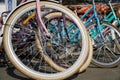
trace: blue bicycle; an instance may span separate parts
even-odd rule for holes
[[[119,51],[120,46],[119,39],[120,38],[120,34],[118,30],[112,25],[111,24],[101,20],[100,19],[98,16],[99,16],[96,10],[96,7],[95,2],[96,1],[92,0],[93,1],[92,6],[81,18],[82,19],[84,19],[86,15],[87,16],[92,10],[93,12],[93,13],[87,20],[84,24],[85,24],[87,28],[91,38],[93,42],[94,51],[93,58],[92,62],[100,67],[113,67],[119,64],[120,60],[120,54],[119,56],[120,50]]]

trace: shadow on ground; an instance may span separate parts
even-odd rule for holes
[[[31,80],[33,79],[26,78],[22,75],[16,74],[15,71],[16,69],[14,67],[10,67],[6,69],[8,75],[19,80]]]

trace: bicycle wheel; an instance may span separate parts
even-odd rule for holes
[[[104,41],[100,36],[100,35],[97,34],[96,30],[95,26],[96,28],[96,23],[90,23],[88,26],[88,30],[90,34],[91,38],[92,39],[94,44],[93,43],[94,52],[93,56],[92,63],[100,67],[113,67],[119,64],[120,60],[120,49],[119,51],[120,47],[120,41],[119,43],[120,35],[120,34],[118,30],[112,25],[108,23],[104,22],[101,23],[102,33],[105,39]]]
[[[68,34],[70,35],[74,35],[73,32],[72,34],[70,30],[74,29],[73,25],[74,26],[73,24],[75,23],[68,18],[66,18],[65,22],[63,19],[63,15],[61,13],[57,12],[52,12],[48,14],[46,14],[44,15],[46,22],[45,23],[49,30],[47,31],[54,32],[57,30],[54,30],[54,28],[60,26],[60,24],[58,25],[59,24],[56,25],[57,22],[58,24],[60,20],[61,26],[62,28],[63,24],[65,24],[66,21],[66,26],[65,26],[67,29]],[[91,41],[89,38],[89,51],[87,55],[86,59],[83,65],[80,67],[79,72],[81,72],[85,70],[89,65],[92,59],[93,50]],[[72,37],[70,36],[69,35],[69,40],[73,43],[79,41],[79,39],[70,38]],[[64,70],[59,68],[54,67],[56,70],[60,71]],[[64,34],[63,37],[65,36]],[[55,32],[54,34],[56,34]]]
[[[79,68],[83,63],[87,55],[88,49],[88,38],[86,30],[84,26],[77,16],[71,11],[62,5],[49,2],[41,2],[41,7],[42,13],[41,15],[50,11],[52,10],[56,10],[66,15],[71,19],[72,19],[77,26],[79,28],[76,28],[80,31],[81,35],[81,50],[79,55],[75,56],[75,59],[73,63],[63,71],[61,72],[59,72],[53,69],[51,66],[55,66],[50,64],[54,63],[55,65],[55,63],[52,58],[48,56],[48,54],[46,54],[46,50],[47,50],[45,46],[41,46],[37,47],[35,46],[42,45],[44,44],[39,42],[44,40],[41,37],[38,37],[42,39],[40,39],[36,38],[39,29],[38,28],[38,24],[35,18],[30,19],[27,24],[23,24],[24,20],[32,14],[36,14],[36,3],[35,1],[31,1],[17,7],[9,16],[4,26],[5,27],[4,32],[4,47],[7,55],[14,66],[20,71],[24,74],[34,79],[39,79],[52,80],[56,79],[56,80],[60,79],[64,79],[70,76],[76,72],[77,72]],[[63,50],[60,51],[65,51],[64,53],[67,51],[69,51],[69,46],[66,50],[63,45]],[[73,48],[72,43],[69,42],[69,45],[70,43]],[[70,60],[67,58],[64,61]],[[61,46],[59,46],[57,47],[61,49]],[[49,53],[50,56],[52,54],[50,53]],[[42,35],[40,34],[38,34],[40,36]],[[61,52],[57,52],[55,53],[59,53]],[[55,61],[58,63],[60,63],[56,61],[58,60]],[[53,58],[55,58],[54,55]],[[37,42],[38,44],[35,43]],[[52,45],[54,44],[49,44]],[[46,36],[45,38],[47,38]],[[70,63],[69,61],[68,63]],[[49,42],[49,39],[48,40]],[[48,45],[47,46],[48,48]]]
[[[89,44],[90,42],[89,47],[89,51],[86,59],[82,66],[80,67],[79,72],[79,73],[85,71],[89,66],[92,60],[93,54],[93,48],[92,43],[90,37],[89,38]]]

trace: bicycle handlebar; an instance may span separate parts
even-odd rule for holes
[[[111,0],[85,0],[85,2],[91,3],[100,2],[107,3],[113,1]]]

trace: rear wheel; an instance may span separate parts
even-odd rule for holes
[[[90,34],[92,40],[94,44],[93,43],[94,52],[92,62],[93,63],[98,66],[101,67],[113,67],[119,64],[120,60],[120,44],[119,40],[120,38],[120,34],[118,30],[112,25],[108,23],[104,22],[102,22],[101,25],[102,29],[102,33],[105,39],[105,41],[97,34],[96,30],[95,26],[96,28],[96,23],[90,23],[88,26],[88,30]]]

